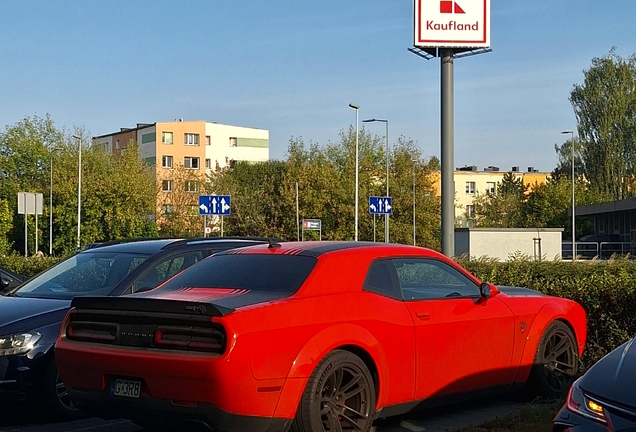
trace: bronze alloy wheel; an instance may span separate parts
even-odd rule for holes
[[[578,371],[579,359],[578,360],[576,341],[569,327],[561,321],[554,321],[546,328],[539,345],[529,383],[533,390],[534,395],[550,398],[560,397],[566,393],[573,381]]]
[[[303,395],[296,417],[292,426],[292,432],[347,432],[351,431],[368,432],[371,427],[375,406],[375,393],[374,382],[368,369],[362,360],[353,354],[346,351],[336,350],[325,357],[318,366],[310,378],[306,389]]]

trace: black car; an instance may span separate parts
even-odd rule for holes
[[[595,364],[580,378],[572,384],[565,403],[553,420],[553,432],[632,432],[636,431],[636,344],[634,338],[611,352]]]
[[[0,294],[3,294],[15,288],[28,279],[28,277],[23,275],[18,274],[4,267],[0,266]]]
[[[71,300],[77,296],[120,296],[150,290],[196,262],[218,251],[264,243],[269,240],[262,238],[247,237],[241,238],[216,237],[197,239],[167,239],[112,243],[104,243],[83,251],[45,271],[0,298],[0,400],[31,400],[39,398],[52,416],[60,418],[74,417],[78,412],[68,396],[64,385],[61,381],[55,364],[53,348],[63,319],[70,307]]]

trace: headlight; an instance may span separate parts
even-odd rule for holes
[[[579,379],[572,384],[567,397],[566,405],[569,410],[575,413],[577,413],[583,416],[602,423],[606,423],[605,415],[603,406],[598,402],[591,399],[583,393],[578,384]]]
[[[6,356],[26,353],[33,349],[35,345],[42,337],[40,333],[33,331],[31,332],[25,332],[4,336],[0,336],[0,356]]]

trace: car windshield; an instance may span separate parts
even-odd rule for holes
[[[296,292],[308,276],[318,261],[313,257],[284,255],[241,254],[228,254],[211,256],[190,267],[157,289],[163,291],[173,291],[184,287],[193,288],[221,288],[242,289],[262,291],[273,291]]]
[[[92,252],[88,251],[76,255],[45,271],[25,284],[12,294],[17,297],[28,297],[58,299],[71,299],[76,296],[97,295],[108,295],[115,286],[150,256],[146,254],[128,253],[101,252],[97,251]]]

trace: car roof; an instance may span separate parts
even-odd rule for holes
[[[139,253],[156,254],[163,250],[192,247],[206,248],[229,247],[238,247],[255,245],[267,243],[269,239],[262,237],[213,237],[209,238],[181,238],[161,239],[139,240],[122,240],[93,244],[91,248],[83,251],[81,253],[105,252],[134,253]]]
[[[321,255],[342,251],[350,250],[351,252],[362,251],[366,251],[389,252],[393,254],[398,254],[402,253],[406,255],[422,254],[437,257],[442,255],[434,250],[416,246],[396,244],[372,242],[340,241],[302,241],[300,242],[290,242],[278,243],[272,242],[266,245],[260,245],[238,250],[229,250],[224,252],[224,254],[246,254],[273,253],[285,255],[296,255],[317,257]]]

